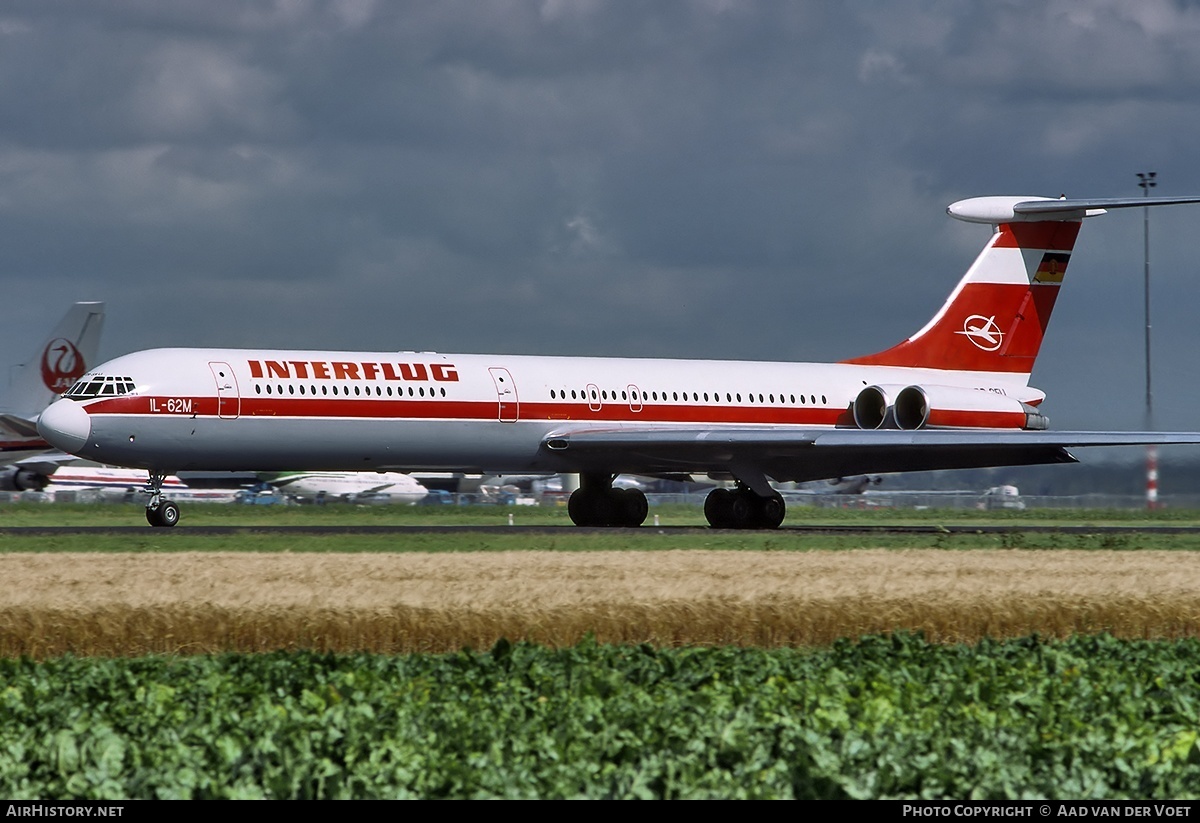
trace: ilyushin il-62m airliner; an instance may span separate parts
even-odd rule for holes
[[[737,480],[737,488],[717,488],[706,498],[705,515],[718,528],[776,528],[785,517],[785,503],[769,481],[800,481],[883,472],[1076,462],[1070,447],[1177,443],[1200,444],[1200,433],[1051,432],[1040,409],[1045,394],[1028,383],[1082,221],[1107,209],[1200,202],[1200,197],[1073,200],[1030,197],[981,197],[956,202],[947,209],[951,217],[994,226],[990,241],[933,318],[912,336],[886,351],[833,364],[415,353],[158,348],[118,357],[88,372],[40,416],[39,430],[50,444],[94,461],[149,470],[147,520],[154,526],[174,526],[179,508],[160,494],[164,476],[182,470],[464,471],[484,474],[578,472],[582,482],[569,501],[569,516],[580,526],[637,526],[647,517],[647,500],[640,490],[612,488],[617,473],[666,476],[700,473]]]

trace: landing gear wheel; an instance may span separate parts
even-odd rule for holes
[[[733,494],[728,506],[728,528],[742,529],[755,528],[758,512],[758,501],[752,492],[740,489]]]
[[[638,489],[627,489],[622,492],[619,509],[622,516],[619,525],[627,527],[637,527],[643,524],[648,514],[648,502],[644,493]]]
[[[705,498],[704,513],[711,527],[716,529],[731,528],[729,510],[734,493],[730,490],[723,488],[716,488]]]
[[[174,527],[178,522],[180,518],[180,512],[178,506],[172,502],[165,501],[157,506],[146,508],[146,514],[147,520],[152,527]]]
[[[767,497],[760,497],[748,488],[741,487],[736,490],[724,489],[715,489],[706,497],[704,509],[705,516],[712,528],[725,529],[777,529],[786,515],[786,505],[782,497],[777,494]]]
[[[786,504],[782,497],[777,494],[770,497],[760,499],[759,508],[759,527],[767,529],[778,529],[786,515]]]
[[[588,527],[600,527],[610,525],[612,513],[614,506],[608,495],[593,489],[585,489],[581,488],[573,492],[568,500],[568,513],[571,519],[577,526]]]
[[[568,499],[568,513],[573,523],[582,527],[638,527],[645,521],[648,513],[648,502],[644,493],[639,490],[614,489],[598,481],[575,490]],[[603,482],[612,482],[609,478]]]

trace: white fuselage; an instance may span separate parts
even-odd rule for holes
[[[979,396],[1000,396],[1037,404],[1045,395],[1027,386],[1025,374],[838,364],[523,356],[210,349],[156,349],[118,357],[84,376],[61,403],[78,403],[87,417],[63,427],[61,409],[43,416],[58,443],[94,461],[155,470],[353,471],[416,470],[494,473],[601,471],[651,474],[672,471],[720,471],[722,466],[676,464],[632,451],[616,460],[557,453],[546,445],[548,438],[577,431],[770,428],[813,430],[855,426],[850,405],[865,386],[904,386],[917,383],[980,390]],[[826,476],[824,468],[813,467],[814,477]]]

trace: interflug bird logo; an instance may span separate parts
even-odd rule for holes
[[[82,355],[72,341],[64,338],[57,338],[49,343],[43,353],[41,361],[41,372],[44,385],[57,395],[67,390],[86,370],[86,364]]]
[[[965,318],[963,329],[955,333],[966,336],[969,341],[978,348],[984,351],[991,352],[999,349],[1003,341],[1004,333],[999,328],[995,321],[995,316],[987,317],[976,314]]]

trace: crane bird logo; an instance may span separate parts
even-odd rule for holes
[[[999,328],[995,321],[995,315],[988,317],[976,314],[966,317],[962,330],[955,333],[966,336],[969,341],[978,348],[988,352],[997,351],[1002,344],[1004,333]]]
[[[87,370],[83,357],[73,342],[64,338],[56,338],[46,346],[41,361],[41,372],[44,385],[56,394],[60,394],[68,389]]]

